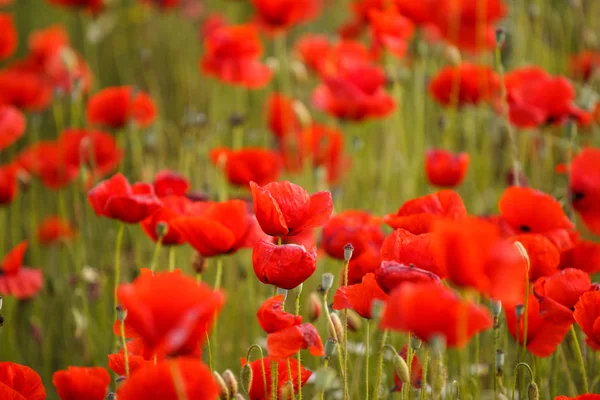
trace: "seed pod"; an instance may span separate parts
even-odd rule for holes
[[[411,348],[415,351],[419,350],[422,345],[422,343],[421,339],[414,335],[411,335],[409,340]]]
[[[504,365],[505,359],[505,355],[503,351],[499,349],[498,349],[496,353],[495,363],[496,365],[496,371],[498,372],[502,371]]]
[[[502,48],[506,40],[507,33],[506,32],[504,28],[498,27],[500,28],[497,28],[495,33],[496,45],[498,48]]]
[[[109,392],[106,397],[106,400],[117,400],[117,398],[116,393],[112,392]]]
[[[528,387],[527,392],[528,400],[539,400],[539,390],[537,385],[535,382],[531,382]]]
[[[126,308],[121,305],[118,305],[116,308],[117,319],[122,322],[125,321],[125,320],[127,316],[127,312]]]
[[[353,245],[351,243],[347,243],[344,247],[344,260],[347,262],[349,262],[352,257],[354,249]]]
[[[410,380],[410,376],[408,366],[405,360],[398,354],[394,354],[393,359],[393,363],[395,371],[397,375],[404,384],[409,384]]]
[[[334,279],[334,275],[330,273],[326,273],[322,275],[322,281],[321,285],[323,290],[326,291],[330,290],[333,284]]]
[[[337,344],[338,342],[333,338],[331,337],[326,340],[324,347],[324,352],[326,357],[331,357],[335,352]]]
[[[161,221],[157,223],[155,228],[155,232],[158,238],[164,238],[164,237],[168,232],[169,228],[168,224],[162,221]]]
[[[251,367],[249,363],[246,363],[242,368],[240,374],[242,388],[243,388],[245,392],[249,394],[249,391],[252,386],[253,378],[253,372]]]
[[[237,380],[235,376],[231,370],[228,369],[223,372],[222,377],[224,381],[227,386],[230,396],[233,396],[238,393],[238,384]]]
[[[515,314],[518,322],[519,321],[520,321],[522,316],[524,312],[524,305],[520,304],[515,307]]]
[[[502,305],[501,301],[493,299],[491,301],[491,307],[492,313],[495,318],[499,318],[498,317],[502,311]]]
[[[222,400],[229,400],[230,396],[229,395],[229,390],[225,382],[222,377],[218,372],[214,371],[213,373],[215,381],[219,387],[220,389],[220,394],[219,399]]]
[[[331,325],[328,325],[329,330],[329,334],[339,341],[340,342],[343,340],[344,336],[344,332],[343,325],[338,315],[332,312],[331,316],[331,320],[333,327],[334,331],[332,331],[332,329]]]

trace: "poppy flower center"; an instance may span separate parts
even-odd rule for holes
[[[585,198],[585,194],[582,192],[573,192],[571,195],[571,201],[574,202],[581,200]]]
[[[521,225],[520,228],[521,231],[524,232],[531,232],[531,228],[530,227],[525,225]]]

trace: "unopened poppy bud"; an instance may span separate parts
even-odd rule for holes
[[[235,376],[231,370],[228,369],[223,372],[222,377],[229,391],[230,396],[233,396],[238,393],[238,384],[237,380]]]
[[[274,57],[268,57],[265,61],[265,63],[269,69],[273,71],[273,72],[277,72],[278,71],[280,67],[280,63],[278,59]]]
[[[115,382],[118,386],[119,385],[125,381],[126,380],[126,376],[124,376],[120,375],[115,378]]]
[[[371,314],[373,319],[378,320],[379,320],[383,312],[384,303],[380,300],[376,300],[372,302],[372,312]]]
[[[284,295],[284,302],[287,298],[288,292],[288,290],[280,288],[277,288],[276,293],[278,295]]]
[[[501,371],[503,368],[505,360],[505,355],[503,351],[501,350],[497,350],[496,353],[495,361],[496,371]]]
[[[456,66],[460,65],[461,61],[461,56],[460,52],[457,47],[450,45],[449,45],[445,47],[444,54],[445,58],[453,65]]]
[[[495,33],[496,45],[498,48],[502,48],[506,40],[506,32],[504,28],[500,27],[498,28],[497,28]]]
[[[229,123],[232,128],[237,127],[243,125],[245,121],[245,117],[242,113],[235,112],[230,116],[229,121]]]
[[[295,113],[303,126],[307,126],[311,125],[312,121],[312,119],[310,113],[305,105],[301,102],[297,100],[295,100],[293,104],[293,108]]]
[[[121,305],[118,305],[116,308],[117,319],[122,322],[126,319],[127,315],[127,311],[126,308]]]
[[[117,398],[116,393],[112,392],[109,392],[106,397],[106,400],[117,400]]]
[[[326,273],[322,275],[322,281],[321,285],[323,290],[326,292],[330,290],[333,284],[334,280],[334,275],[330,273]]]
[[[253,372],[251,367],[249,363],[246,363],[242,368],[240,374],[242,388],[243,388],[245,392],[249,394],[249,391],[252,386],[253,376]]]
[[[530,268],[530,259],[527,251],[523,245],[519,241],[515,241],[514,244],[514,245],[517,249],[523,258],[526,262],[527,266],[527,270],[531,269]]]
[[[417,350],[419,350],[422,345],[422,340],[416,336],[415,335],[411,335],[409,340],[411,348],[416,351]]]
[[[408,383],[410,380],[410,376],[408,366],[406,362],[400,355],[396,354],[394,354],[393,359],[393,363],[395,371],[397,375],[403,383]]]
[[[527,392],[528,400],[539,400],[539,389],[536,383],[535,382],[531,382],[528,387]]]
[[[348,309],[347,312],[347,320],[348,330],[352,332],[356,332],[361,330],[362,326],[362,319],[354,310]]]
[[[335,352],[337,344],[338,342],[333,338],[331,337],[326,340],[324,347],[324,352],[326,357],[331,357]]]
[[[519,321],[520,321],[522,316],[524,312],[524,305],[520,304],[515,307],[515,314],[518,322]]]
[[[329,327],[329,334],[335,338],[339,341],[342,341],[344,336],[343,335],[344,331],[342,322],[337,314],[333,313],[332,315],[331,313],[331,320],[333,327],[334,331],[332,331],[332,329],[331,325],[327,326]]]
[[[307,315],[310,322],[315,322],[319,318],[321,311],[321,301],[318,294],[315,292],[311,292],[307,299],[306,303]]]
[[[3,298],[4,297],[0,296],[0,310],[2,310],[3,302]]]
[[[164,238],[165,236],[168,232],[169,228],[168,224],[162,221],[161,221],[156,224],[155,231],[158,238]]]
[[[229,390],[225,382],[222,377],[218,372],[214,371],[213,370],[213,374],[215,382],[216,382],[220,389],[220,394],[219,399],[222,400],[229,400],[230,396],[229,395]]]
[[[352,257],[354,249],[353,245],[350,243],[349,243],[344,246],[344,260],[347,262],[349,262]]]
[[[502,305],[501,301],[494,299],[492,299],[491,302],[491,308],[493,316],[496,318],[501,314],[502,310]]]
[[[301,62],[297,60],[295,60],[291,62],[290,67],[291,72],[294,79],[298,82],[305,82],[308,78],[308,73],[304,63]]]
[[[192,263],[192,267],[196,274],[202,274],[206,272],[208,265],[207,260],[208,259],[203,256],[200,253],[196,252],[193,257]]]

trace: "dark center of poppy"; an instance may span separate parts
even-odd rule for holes
[[[571,201],[574,202],[581,200],[585,198],[585,194],[582,192],[573,192],[571,195]]]
[[[530,227],[525,225],[521,225],[520,228],[521,231],[524,232],[531,232],[531,228]]]

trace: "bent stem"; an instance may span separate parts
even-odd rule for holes
[[[583,357],[576,332],[572,324],[571,326],[570,333],[575,347],[575,351],[577,358],[579,364],[580,372],[582,376],[584,389],[584,393],[589,393],[589,388],[586,370],[584,361]]]
[[[249,347],[249,348],[247,352],[247,356],[246,358],[250,363],[250,356],[253,349],[257,349],[259,351],[260,355],[261,364],[263,380],[264,388],[264,393],[266,394],[268,393],[268,389],[266,375],[266,371],[264,363],[264,355],[262,349],[259,345],[255,344],[254,344]]]
[[[158,255],[162,246],[163,237],[159,237],[159,238],[156,243],[151,263],[150,269],[153,273],[155,271]]]
[[[120,281],[120,258],[122,242],[124,234],[125,223],[120,223],[118,232],[116,240],[115,259],[115,268],[114,291],[114,302],[113,306],[114,312],[114,320],[117,321],[117,313],[116,308],[118,304],[117,296],[117,292]]]
[[[516,385],[519,367],[524,367],[528,370],[530,377],[530,382],[534,382],[534,377],[533,372],[531,368],[527,363],[523,362],[519,362],[515,367],[514,373],[513,386],[512,396],[512,400],[516,399],[515,398]]]
[[[384,352],[389,331],[389,330],[385,329],[382,335],[381,342],[378,354],[377,367],[375,381],[375,385],[373,393],[373,399],[379,399],[379,394],[381,383],[382,374],[383,366],[383,360]]]
[[[124,354],[125,364],[126,377],[129,377],[130,373],[129,362],[129,358],[126,340],[125,331],[125,324],[124,320],[120,320],[120,331],[123,350]]]

